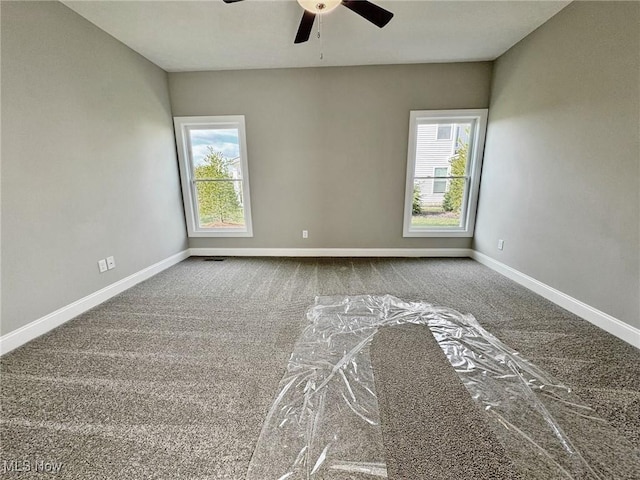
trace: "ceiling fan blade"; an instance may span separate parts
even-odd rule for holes
[[[224,3],[235,3],[243,0],[223,0]]]
[[[305,42],[309,39],[313,26],[316,14],[310,12],[305,10],[302,17],[295,39],[294,43],[297,44]]]
[[[393,13],[366,0],[343,0],[341,4],[364,18],[382,29],[393,17]]]

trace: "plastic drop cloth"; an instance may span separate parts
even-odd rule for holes
[[[310,323],[296,343],[276,398],[267,416],[248,470],[247,480],[348,479],[371,479],[387,477],[378,405],[369,351],[371,341],[379,327],[409,323],[427,325],[473,399],[484,409],[489,423],[511,459],[526,479],[581,479],[640,478],[640,454],[633,446],[572,393],[570,389],[530,363],[482,328],[474,318],[451,309],[423,303],[408,303],[391,296],[364,296],[349,297],[318,297],[307,314]]]

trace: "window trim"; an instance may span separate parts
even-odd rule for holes
[[[406,178],[403,231],[403,237],[472,237],[474,232],[484,148],[487,121],[488,109],[462,109],[458,110],[410,110],[409,133]],[[411,227],[414,177],[415,177],[415,161],[417,146],[417,125],[439,123],[444,120],[452,124],[471,120],[475,121],[475,126],[470,135],[472,146],[468,161],[468,181],[463,200],[463,205],[465,217],[465,224],[460,227],[439,228],[435,227]]]
[[[184,210],[189,237],[253,237],[248,164],[246,141],[245,115],[226,115],[224,116],[196,116],[174,117],[174,125],[181,180]],[[197,201],[193,171],[193,164],[191,154],[191,146],[187,132],[194,127],[231,128],[238,128],[240,165],[242,174],[241,184],[242,188],[245,226],[236,228],[205,228],[199,227],[197,206],[195,202]]]

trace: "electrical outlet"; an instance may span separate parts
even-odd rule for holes
[[[109,256],[111,257],[107,257],[106,260],[107,268],[110,270],[114,268],[115,268],[115,260],[113,256]]]
[[[498,242],[498,248],[499,250],[503,250],[504,245],[504,241],[503,239],[499,239]]]
[[[303,239],[307,239],[308,237],[308,230],[303,230],[302,233],[302,237]]]
[[[102,259],[98,261],[98,264],[100,273],[103,273],[107,271],[108,267],[107,268],[107,263],[105,259]]]

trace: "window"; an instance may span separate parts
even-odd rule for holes
[[[252,237],[252,231],[244,116],[218,116],[214,117],[175,117],[174,122],[177,142],[185,210],[189,236],[194,237],[214,236],[229,237]]]
[[[439,140],[451,140],[452,136],[452,133],[453,129],[451,124],[440,124],[437,128],[436,139]]]
[[[438,180],[438,177],[448,177],[448,167],[444,167],[440,168],[436,167],[434,169],[434,173],[433,188],[432,192],[435,194],[440,193],[445,193],[447,188],[447,180]]]
[[[422,111],[411,111],[410,124],[403,236],[408,237],[472,237],[474,227],[487,116],[487,109],[477,110]]]

